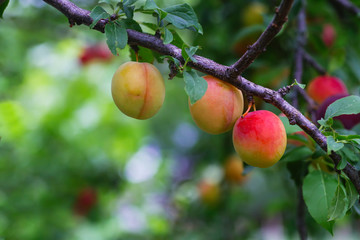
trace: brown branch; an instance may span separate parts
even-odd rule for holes
[[[311,122],[296,109],[283,99],[280,93],[276,91],[257,85],[244,78],[241,76],[234,78],[227,74],[231,67],[225,66],[217,63],[209,59],[195,55],[197,62],[189,62],[188,65],[193,68],[204,73],[212,75],[237,87],[238,88],[251,95],[257,96],[277,107],[279,109],[288,117],[291,124],[296,124],[312,137],[323,150],[327,151],[326,137],[319,131],[315,125]],[[163,55],[169,55],[178,59],[179,61],[184,62],[184,60],[181,55],[181,49],[171,44],[163,44],[162,40],[152,35],[138,32],[128,29],[128,44],[134,44],[145,47],[158,52]],[[68,17],[69,21],[73,21],[78,24],[83,24],[90,25],[92,21],[91,17],[89,15],[90,12],[78,7],[69,1],[65,0],[43,0],[56,8],[66,16]],[[351,180],[359,193],[360,193],[360,178],[355,168],[348,164],[343,170]],[[103,33],[106,21],[102,20],[93,28]],[[333,152],[330,156],[333,160],[335,164],[339,164],[341,157]],[[284,1],[288,3],[293,1]]]
[[[295,54],[295,65],[294,78],[295,78],[297,82],[301,83],[302,81],[303,67],[303,57],[302,52],[303,54],[304,49],[303,49],[305,45],[307,40],[306,37],[306,18],[305,5],[305,1],[303,0],[301,2],[302,5],[297,18],[297,30],[298,28],[297,36],[296,40],[297,46]],[[300,87],[296,86],[295,90],[292,97],[292,103],[294,107],[298,108],[298,95]]]
[[[269,44],[280,31],[282,28],[283,24],[287,21],[289,12],[293,4],[293,0],[283,0],[280,5],[276,10],[275,15],[273,19],[266,29],[252,46],[250,46],[248,50],[243,54],[240,59],[231,66],[228,73],[230,77],[235,77],[241,74],[261,53],[265,51],[266,48]]]
[[[298,83],[302,83],[304,52],[305,52],[304,47],[307,41],[306,34],[307,29],[306,22],[306,0],[302,0],[301,3],[302,5],[298,15],[297,21],[297,25],[298,31],[296,40],[297,44],[295,55],[295,66],[294,77]],[[316,114],[315,116],[316,106],[317,106],[314,100],[307,94],[305,90],[304,90],[298,86],[295,86],[295,90],[292,97],[292,102],[294,107],[298,109],[298,93],[304,98],[307,103],[308,108],[308,112],[309,112],[313,122],[317,121],[316,120]]]
[[[335,5],[343,8],[351,13],[356,14],[354,15],[360,16],[360,8],[358,7],[348,0],[331,0],[329,1],[335,4]]]
[[[303,52],[303,58],[305,62],[306,62],[312,67],[321,75],[326,75],[327,73],[327,71],[314,59],[311,55],[304,51]]]
[[[305,202],[303,196],[302,185],[298,187],[298,196],[297,215],[297,226],[300,237],[301,240],[306,240],[307,238],[307,232],[306,221],[305,216],[306,218],[306,213],[305,209],[306,207]]]

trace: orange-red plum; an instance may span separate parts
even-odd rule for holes
[[[287,143],[287,138],[284,126],[279,117],[267,110],[260,110],[258,111],[250,112],[245,116],[239,118],[234,127],[233,132],[233,143],[236,151],[242,160],[251,166],[263,168],[269,167],[278,162],[284,153]]]

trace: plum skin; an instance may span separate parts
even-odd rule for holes
[[[308,84],[307,91],[310,97],[314,99],[314,101],[320,104],[326,99],[331,96],[338,94],[348,94],[348,93],[347,89],[344,83],[339,79],[335,77],[331,76],[319,76],[315,78]]]
[[[112,79],[111,90],[113,99],[117,107],[126,115],[138,119],[148,119],[155,115],[159,110],[164,102],[165,94],[165,84],[162,75],[156,67],[149,63],[142,63],[130,61],[121,65],[115,73]]]
[[[270,167],[279,161],[285,151],[287,143],[287,138],[284,126],[278,116],[271,112],[266,110],[261,110],[257,111],[251,112],[244,117],[240,117],[236,123],[233,130],[233,142],[235,150],[243,161],[252,166],[263,168]]]
[[[191,105],[189,100],[189,108],[193,119],[199,128],[208,133],[213,134],[220,134],[229,131],[233,126],[237,119],[243,113],[243,97],[242,92],[230,84],[220,80],[212,76],[209,75],[202,77],[207,81],[208,85],[207,91],[201,99]]]

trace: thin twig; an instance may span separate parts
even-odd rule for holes
[[[307,29],[306,22],[306,0],[302,0],[301,3],[302,5],[298,15],[297,22],[297,27],[298,31],[296,39],[297,46],[295,54],[295,66],[294,77],[298,83],[302,83],[303,68],[304,52],[305,52],[304,47],[307,42],[306,33]],[[294,94],[292,96],[292,103],[295,108],[299,108],[298,99],[299,94],[304,98],[307,103],[308,111],[309,112],[313,122],[316,122],[316,104],[314,100],[302,89],[298,86],[295,86],[294,90]]]
[[[306,213],[305,209],[306,207],[303,196],[302,188],[300,185],[298,188],[298,196],[297,215],[297,226],[300,237],[301,240],[306,240],[307,238],[307,230],[305,217]]]
[[[288,17],[287,17],[293,4],[293,0],[283,0],[280,5],[276,10],[275,15],[273,19],[266,29],[252,46],[250,46],[246,52],[242,55],[240,59],[231,66],[228,73],[230,77],[235,77],[241,74],[261,53],[265,51],[266,47],[280,31],[282,28],[283,24],[287,21]]]
[[[303,49],[305,45],[307,40],[306,37],[306,20],[305,1],[303,0],[301,2],[302,5],[298,15],[297,22],[297,27],[298,31],[296,40],[297,46],[295,54],[295,65],[294,78],[295,78],[297,82],[302,83],[303,65],[303,56],[302,54],[304,50]],[[297,86],[293,89],[295,90],[293,95],[292,96],[292,103],[295,108],[299,108],[298,103],[298,95],[300,87],[298,86]]]
[[[343,8],[351,13],[356,14],[354,15],[360,16],[360,8],[358,7],[348,0],[330,0],[330,2],[332,2],[337,6],[339,6]]]
[[[327,73],[325,69],[309,54],[305,51],[302,52],[304,61],[306,62],[312,67],[321,75],[326,75]]]

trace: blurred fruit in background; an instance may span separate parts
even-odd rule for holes
[[[332,24],[325,24],[323,27],[321,36],[322,40],[327,47],[331,47],[334,43],[336,39],[336,31]]]
[[[224,171],[224,175],[227,182],[234,184],[240,184],[247,180],[247,176],[243,175],[244,169],[243,163],[239,156],[238,157],[235,153],[234,155],[229,156],[225,162]]]
[[[106,62],[110,61],[113,57],[113,55],[109,49],[106,44],[101,43],[97,43],[97,44],[90,45],[82,49],[81,53],[79,57],[79,62],[80,60],[81,65],[86,65],[96,61],[101,62]]]
[[[207,205],[210,206],[214,206],[219,202],[220,198],[220,186],[216,183],[210,181],[204,180],[202,180],[198,185],[198,190],[199,196],[202,202]]]
[[[348,92],[347,88],[341,79],[338,78],[333,76],[326,75],[324,76],[319,76],[310,81],[310,82],[307,87],[307,91],[310,97],[314,99],[317,103],[321,104],[323,102],[329,97],[339,94],[347,94]]]
[[[77,215],[81,216],[85,216],[89,213],[96,203],[97,201],[97,193],[95,190],[95,189],[89,187],[81,190],[80,191],[78,194],[74,204],[74,213]]]

